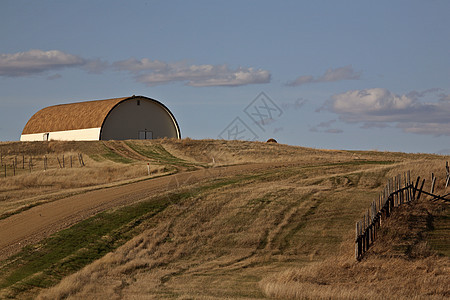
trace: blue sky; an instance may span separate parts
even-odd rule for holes
[[[160,100],[170,108],[180,124],[183,137],[208,138],[277,139],[280,143],[327,149],[347,149],[439,153],[450,153],[450,2],[442,0],[418,1],[115,1],[40,1],[2,0],[0,4],[0,141],[18,140],[28,119],[38,110],[49,105],[136,95],[142,95]]]

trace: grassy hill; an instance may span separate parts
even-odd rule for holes
[[[156,141],[8,143],[0,144],[4,161],[9,162],[22,155],[33,158],[35,164],[31,173],[23,168],[17,175],[0,179],[0,214],[4,218],[45,202],[57,200],[68,195],[168,174],[201,170],[207,174],[206,179],[191,185],[188,181],[168,186],[167,191],[130,206],[116,208],[88,219],[41,242],[2,262],[0,266],[0,297],[25,297],[45,299],[77,298],[90,299],[104,298],[242,299],[278,298],[282,299],[361,298],[377,299],[396,298],[420,298],[443,299],[450,296],[448,285],[449,271],[449,222],[448,205],[426,199],[400,207],[383,227],[382,235],[360,263],[354,260],[354,225],[383,187],[388,178],[411,169],[412,178],[418,176],[429,179],[432,171],[438,177],[436,193],[446,194],[444,165],[448,157],[432,155],[366,151],[323,150],[255,142],[204,140],[154,140]],[[57,163],[45,171],[43,166],[44,155],[51,160],[78,156],[81,152],[86,166],[60,168]],[[221,166],[262,163],[267,166],[248,173],[227,174]],[[147,162],[151,167],[151,176],[147,172]]]

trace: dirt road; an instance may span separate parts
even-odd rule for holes
[[[114,187],[97,190],[65,198],[52,202],[40,205],[0,221],[0,260],[20,251],[24,246],[35,243],[52,234],[90,217],[102,211],[118,206],[130,204],[165,192],[179,185],[194,184],[210,178],[249,173],[269,168],[280,167],[282,164],[248,164],[199,170],[166,176]]]

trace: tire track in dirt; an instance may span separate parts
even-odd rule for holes
[[[116,207],[131,204],[168,191],[170,181],[185,182],[188,178],[190,185],[216,177],[229,176],[257,172],[284,165],[277,163],[266,163],[262,164],[248,164],[214,168],[181,173],[128,184],[123,186],[112,187],[88,192],[72,196],[48,203],[43,204],[4,219],[0,220],[0,260],[20,251],[23,247],[37,242],[61,230],[69,227],[98,213]]]
[[[143,160],[148,160],[148,158],[145,158],[141,155],[136,152],[131,150],[132,149],[128,147],[124,147],[127,145],[124,142],[120,141],[103,141],[103,145],[111,151],[127,159],[136,160],[138,161]]]

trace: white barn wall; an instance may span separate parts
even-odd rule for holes
[[[86,129],[72,130],[65,131],[61,131],[49,132],[49,140],[59,140],[72,141],[70,140],[86,141],[99,140],[101,128],[90,128]],[[38,133],[21,135],[20,141],[43,141],[45,132],[41,133]]]

